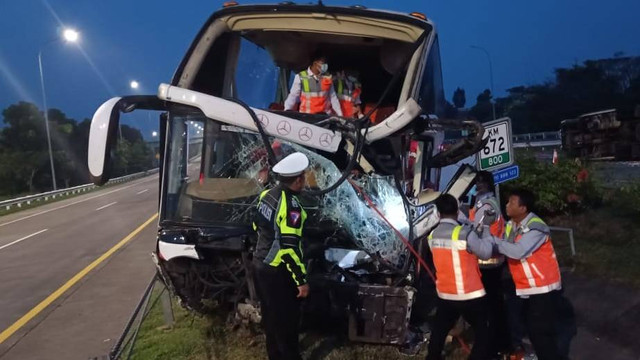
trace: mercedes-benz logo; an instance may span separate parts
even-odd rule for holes
[[[319,142],[322,146],[327,147],[331,144],[332,140],[332,136],[330,134],[326,133],[325,133],[321,135],[319,139]]]
[[[284,120],[277,124],[277,132],[281,135],[287,135],[289,134],[291,130],[291,126],[288,122]]]
[[[300,140],[305,141],[305,142],[310,140],[312,137],[312,130],[308,127],[304,127],[300,129],[298,134],[300,139]]]
[[[269,118],[266,115],[262,114],[258,114],[258,119],[262,125],[264,127],[268,126],[269,122]]]

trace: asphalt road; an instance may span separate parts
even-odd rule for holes
[[[0,331],[4,332],[82,270],[146,222],[157,212],[158,196],[158,175],[145,178],[43,206],[0,217]],[[125,245],[80,280],[0,344],[0,359],[85,359],[106,354],[116,339],[155,270],[149,255],[155,245],[156,222],[155,218]]]

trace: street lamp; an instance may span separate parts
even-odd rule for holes
[[[46,98],[46,94],[44,81],[42,61],[42,50],[48,45],[61,40],[57,38],[44,44],[40,49],[38,53],[38,59],[40,79],[43,101],[46,132],[52,179],[53,190],[57,190],[55,170],[52,152],[51,140],[49,127],[48,110]],[[77,42],[79,37],[79,33],[71,28],[64,29],[62,34],[65,41],[71,43]]]
[[[79,33],[73,29],[69,28],[65,29],[64,28],[63,35],[64,39],[68,42],[72,42],[73,43],[77,42],[77,41],[79,37]]]
[[[138,89],[139,87],[139,83],[136,81],[134,80],[130,82],[130,87],[133,89]]]
[[[158,134],[157,131],[153,131],[152,133],[152,137],[157,137]]]
[[[494,89],[493,77],[493,73],[491,57],[488,51],[484,48],[479,46],[471,45],[470,47],[481,51],[485,53],[489,62],[490,80],[491,89],[492,97],[495,96]],[[494,121],[496,118],[495,101],[491,101],[492,107],[493,117]]]

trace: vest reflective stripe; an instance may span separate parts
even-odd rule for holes
[[[283,190],[281,197],[281,205],[277,214],[276,220],[281,235],[294,235],[298,237],[302,237],[302,231],[307,215],[305,210],[301,208],[301,226],[298,228],[293,228],[288,226],[287,223],[288,210],[286,202],[286,196]]]
[[[464,293],[464,280],[462,274],[462,270],[460,260],[460,255],[457,246],[452,246],[451,250],[452,252],[453,267],[455,276],[456,289],[458,294]],[[452,235],[452,241],[455,243],[459,241],[458,239],[462,226],[458,226],[454,228]],[[466,251],[466,245],[465,248]]]
[[[314,114],[326,112],[329,108],[330,101],[329,100],[329,96],[332,83],[331,77],[327,76],[321,76],[319,81],[308,74],[306,70],[299,73],[300,80],[302,85],[300,97],[300,105],[299,112]]]
[[[440,228],[436,228],[429,236],[429,245],[431,249],[436,270],[436,287],[439,298],[450,300],[467,300],[477,298],[485,295],[485,291],[481,281],[481,276],[478,268],[476,256],[467,251],[467,241],[459,239],[463,227],[458,225],[451,230],[451,234],[446,234],[441,233],[437,236],[433,236]]]
[[[336,91],[337,96],[340,103],[342,112],[344,117],[353,117],[355,112],[354,108],[359,97],[361,92],[361,87],[359,83],[353,83],[353,89],[350,90],[346,85],[344,79],[338,78],[335,83]]]
[[[287,196],[284,190],[282,190],[278,201],[273,223],[274,239],[263,261],[268,265],[276,267],[283,263],[291,274],[296,285],[299,285],[305,281],[306,267],[302,261],[303,257],[302,246],[302,232],[307,215],[303,208],[299,206],[300,212],[300,225],[296,228],[289,226],[287,223],[289,212]],[[261,203],[270,190],[265,190],[259,195],[258,207]],[[299,200],[293,195],[293,200],[299,204]],[[258,228],[254,222],[254,229]]]
[[[520,296],[524,296],[548,293],[548,292],[561,289],[561,278],[556,256],[550,237],[548,234],[542,245],[528,257],[524,259],[508,259],[509,268],[516,286],[516,294]],[[516,243],[522,238],[522,234],[518,233],[512,233],[513,229],[513,225],[510,220],[505,229],[506,240]],[[543,220],[538,217],[532,217],[526,224],[527,227],[533,223],[539,223],[546,226]]]
[[[280,200],[280,203],[276,217],[276,240],[274,244],[278,243],[277,247],[273,247],[274,253],[270,252],[265,261],[270,265],[276,267],[285,262],[287,269],[293,276],[294,281],[296,285],[300,285],[300,281],[291,267],[291,263],[284,260],[283,257],[290,257],[294,263],[300,270],[303,276],[306,274],[306,267],[302,262],[302,256],[303,256],[301,239],[303,226],[307,216],[305,211],[301,207],[301,223],[299,228],[292,228],[287,225],[288,210],[286,200],[286,196],[283,190]],[[291,246],[296,246],[296,244],[286,243],[284,238],[293,238],[289,240],[297,242],[298,253],[292,248],[282,248],[281,243]]]

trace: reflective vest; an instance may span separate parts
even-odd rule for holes
[[[337,78],[335,84],[336,93],[339,100],[342,112],[344,117],[355,117],[355,107],[359,102],[361,91],[361,84],[356,82],[352,84],[352,89],[349,89],[346,82],[344,78]]]
[[[516,295],[523,296],[547,293],[551,291],[561,289],[561,281],[560,272],[555,252],[551,242],[551,237],[547,235],[542,245],[529,256],[523,259],[508,259],[508,263],[516,288]],[[549,235],[549,228],[539,217],[533,216],[526,224],[521,226],[518,230],[512,232],[513,222],[509,221],[506,226],[505,232],[506,240],[515,243],[519,241],[526,232],[533,230],[537,230]]]
[[[258,234],[258,239],[254,253],[254,257],[266,264],[275,267],[284,266],[291,274],[296,286],[306,283],[306,268],[303,262],[302,237],[303,228],[307,215],[296,196],[285,190],[282,185],[268,190],[264,190],[260,195],[256,210],[256,219],[253,224],[253,228]]]
[[[488,204],[496,213],[496,218],[490,226],[490,234],[498,238],[502,238],[504,233],[505,222],[500,210],[499,204],[494,196],[493,196],[477,201],[473,208],[470,209],[469,214],[469,220],[473,222],[475,220],[475,216],[478,209]],[[499,254],[487,260],[483,260],[479,259],[480,268],[491,268],[496,267],[504,262],[504,256]]]
[[[482,283],[479,269],[477,256],[467,251],[467,241],[461,239],[466,239],[467,232],[459,225],[454,225],[449,223],[441,222],[431,233],[428,238],[429,246],[431,250],[436,271],[436,289],[439,297],[446,300],[454,300],[458,301],[475,299],[485,295],[485,290]]]
[[[326,111],[330,109],[330,91],[333,84],[331,76],[321,76],[319,81],[305,70],[299,73],[301,84],[300,106],[299,111],[303,113],[316,114],[328,112]]]

